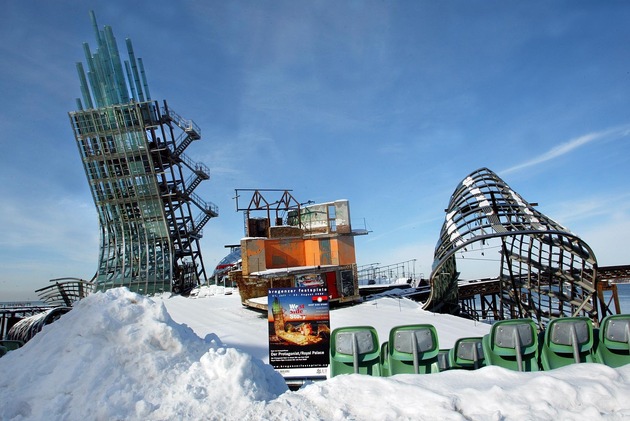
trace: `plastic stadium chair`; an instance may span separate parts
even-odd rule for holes
[[[593,353],[594,342],[593,337],[593,329],[591,320],[586,317],[565,317],[551,320],[544,332],[544,338],[541,350],[541,365],[544,370],[549,370],[575,363],[590,362],[594,362]]]
[[[402,374],[426,374],[439,372],[438,360],[439,346],[438,338],[436,330],[434,326],[429,324],[420,324],[416,325],[407,325],[395,327],[390,330],[388,345],[388,355],[389,375]]]
[[[482,337],[468,337],[466,338],[461,338],[456,341],[454,347],[449,350],[448,359],[449,357],[449,364],[451,368],[468,369],[477,369],[485,365],[485,361],[482,343]]]
[[[498,321],[494,323],[489,334],[485,335],[482,340],[482,344],[484,355],[486,365],[492,365],[499,366],[516,371],[539,371],[538,360],[539,353],[538,348],[538,338],[536,324],[530,319],[511,319]]]
[[[389,345],[387,341],[381,345],[380,352],[380,368],[381,376],[385,377],[390,375],[389,372],[389,363],[388,354],[389,350],[388,345]]]
[[[376,376],[380,376],[380,352],[378,335],[375,329],[369,326],[357,326],[355,327],[345,327],[334,329],[331,335],[330,364],[330,376],[333,377],[340,374],[364,374]]]
[[[438,353],[438,367],[440,372],[448,370],[452,368],[453,368],[450,363],[449,357],[450,349],[440,349]]]
[[[0,346],[6,347],[5,348],[9,351],[14,350],[20,348],[24,344],[22,341],[18,340],[0,340]]]
[[[599,343],[597,344],[596,355],[597,361],[611,367],[618,367],[630,363],[630,314],[616,314],[607,316],[602,321],[599,331]]]

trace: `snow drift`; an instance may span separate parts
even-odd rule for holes
[[[11,352],[0,360],[3,375],[0,381],[1,419],[165,419],[199,415],[210,418],[228,413],[245,413],[252,404],[272,399],[287,390],[284,380],[272,368],[246,354],[225,347],[209,335],[202,340],[190,328],[173,322],[163,304],[122,289],[115,289],[92,295],[78,303],[77,307],[56,322],[47,326],[21,349]]]
[[[203,419],[220,420],[288,419],[297,420],[378,420],[422,419],[433,420],[622,419],[630,416],[630,366],[614,369],[596,364],[582,364],[542,373],[516,373],[497,367],[486,367],[476,371],[451,371],[428,375],[400,375],[388,378],[348,375],[310,384],[295,392],[289,391],[281,376],[259,358],[224,344],[219,336],[209,333],[202,339],[187,325],[175,323],[164,304],[173,300],[181,305],[186,298],[152,299],[132,293],[124,288],[91,295],[56,322],[48,326],[23,347],[0,358],[0,420],[84,419],[103,420],[123,419],[132,420]],[[220,315],[207,316],[208,329],[221,322]]]

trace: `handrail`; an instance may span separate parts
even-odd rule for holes
[[[193,120],[189,120],[185,119],[178,114],[170,108],[163,107],[161,112],[165,115],[169,116],[175,123],[179,127],[183,130],[187,132],[192,130],[200,136],[201,132],[200,128],[195,124]]]
[[[202,172],[207,175],[209,176],[210,175],[210,171],[208,167],[204,164],[199,162],[194,161],[187,156],[185,154],[181,153],[178,158],[179,159],[192,171],[196,173],[198,172]]]
[[[206,213],[209,213],[218,214],[218,206],[211,202],[207,202],[199,196],[193,192],[189,196],[192,202],[194,203],[202,210]]]

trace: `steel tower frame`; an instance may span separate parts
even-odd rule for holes
[[[86,74],[82,63],[77,63],[82,99],[77,99],[78,110],[68,113],[98,215],[100,232],[99,265],[93,281],[96,291],[123,286],[135,292],[150,294],[165,292],[185,293],[207,279],[199,242],[203,234],[203,226],[212,218],[218,216],[218,208],[197,195],[194,190],[201,182],[210,178],[209,169],[203,164],[194,162],[183,153],[193,141],[201,139],[201,131],[193,121],[184,119],[168,107],[165,100],[161,106],[151,99],[142,60],[136,59],[131,40],[126,38],[128,57],[123,66],[111,26],[98,30],[95,15],[90,12],[98,47],[93,55],[85,42],[84,51],[88,69]],[[201,212],[193,218],[193,206]]]

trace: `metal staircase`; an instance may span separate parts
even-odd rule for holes
[[[181,279],[181,283],[186,284],[195,270],[198,279],[204,279],[206,275],[203,265],[190,264],[201,260],[198,241],[203,237],[203,228],[210,219],[218,216],[218,208],[215,204],[205,201],[194,190],[205,180],[210,179],[210,169],[202,163],[196,162],[189,158],[184,152],[192,142],[201,138],[201,132],[199,128],[193,121],[184,118],[164,104],[161,109],[160,122],[164,130],[164,139],[175,139],[166,142],[156,139],[154,153],[163,171],[162,200],[176,259],[181,263],[177,265],[180,271],[176,275]],[[194,218],[192,214],[191,205],[199,209],[200,213]]]
[[[184,132],[177,138],[173,152],[173,157],[179,157],[183,152],[192,142],[201,138],[201,132],[198,126],[191,120],[187,120],[183,118],[178,114],[165,106],[162,111],[166,120],[172,122]]]

